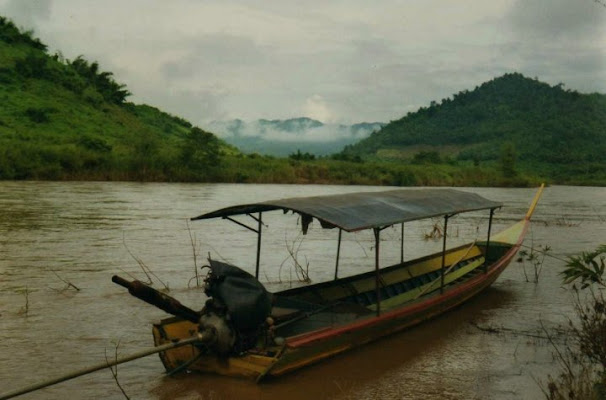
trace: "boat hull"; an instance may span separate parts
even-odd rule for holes
[[[277,376],[359,346],[414,326],[440,315],[462,304],[491,285],[508,265],[517,252],[518,246],[514,246],[499,262],[494,265],[485,273],[480,273],[469,281],[442,293],[402,308],[386,312],[384,314],[345,326],[321,332],[312,333],[289,339],[283,354],[266,375]]]

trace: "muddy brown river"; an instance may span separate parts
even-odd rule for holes
[[[126,355],[153,345],[150,325],[167,314],[130,296],[124,289],[110,282],[114,273],[127,278],[148,279],[139,263],[147,267],[156,288],[169,287],[169,294],[192,308],[202,308],[205,297],[196,284],[193,250],[201,266],[208,254],[254,272],[256,235],[226,220],[189,222],[187,218],[228,205],[287,197],[386,189],[377,187],[274,185],[184,184],[79,182],[0,182],[0,394],[111,359],[115,354]],[[593,249],[606,241],[606,188],[553,186],[545,190],[524,245],[529,247],[550,246],[553,257],[546,257],[536,284],[532,263],[512,263],[491,288],[456,310],[422,325],[260,385],[246,380],[189,373],[167,378],[157,354],[118,366],[117,379],[130,399],[542,399],[539,383],[558,371],[551,347],[541,330],[563,328],[574,313],[572,292],[562,287],[560,273],[565,255]],[[261,280],[270,291],[301,285],[288,248],[307,269],[313,283],[333,278],[337,233],[313,223],[307,236],[301,236],[297,217],[267,212],[262,245]],[[20,397],[24,399],[125,399],[110,371],[106,369]],[[344,235],[339,269],[341,277],[374,269],[373,237],[370,231]],[[496,214],[493,233],[522,217],[536,189],[464,188],[505,204]],[[405,224],[405,260],[440,250],[442,241],[424,238],[439,220]],[[487,213],[474,213],[449,219],[449,247],[486,236]],[[387,265],[400,260],[400,230],[393,228],[382,233],[381,264]]]

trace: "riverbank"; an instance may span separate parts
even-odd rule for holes
[[[173,164],[152,163],[133,166],[117,162],[108,162],[94,168],[65,168],[58,164],[52,164],[35,168],[23,173],[5,175],[4,180],[92,181],[190,182],[207,183],[307,184],[363,185],[394,186],[454,186],[477,187],[531,187],[547,180],[521,172],[513,177],[504,177],[495,167],[451,164],[425,164],[421,165],[391,162],[357,162],[327,159],[307,160],[296,160],[256,155],[241,155],[225,156],[219,159],[212,165],[207,165],[203,168],[193,169]]]

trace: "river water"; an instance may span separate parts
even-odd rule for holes
[[[199,267],[209,254],[254,272],[257,235],[226,220],[188,222],[188,218],[228,205],[287,197],[386,189],[375,187],[288,185],[173,184],[84,182],[0,182],[0,393],[48,379],[114,358],[116,349],[121,356],[152,346],[151,324],[167,314],[130,296],[124,289],[110,282],[113,274],[145,280],[144,265],[157,288],[168,287],[170,295],[193,308],[201,308],[205,297],[196,284],[193,254],[195,250]],[[463,306],[432,321],[313,366],[258,385],[250,381],[195,374],[167,377],[156,355],[118,366],[118,381],[131,399],[470,399],[533,399],[542,397],[539,383],[558,371],[551,346],[544,338],[543,326],[549,330],[565,326],[574,312],[572,293],[561,286],[562,257],[602,245],[606,236],[606,188],[556,186],[547,188],[536,211],[525,246],[550,246],[553,257],[546,257],[536,284],[533,267],[530,263],[512,263],[492,287]],[[268,213],[264,217],[261,281],[272,291],[301,284],[288,249],[306,269],[314,283],[333,277],[337,233],[312,224],[309,234],[302,237],[296,216]],[[23,396],[28,399],[125,398],[108,369]],[[494,232],[522,217],[536,189],[464,188],[505,204],[495,215]],[[339,275],[343,276],[374,269],[372,231],[343,235]],[[440,250],[441,241],[424,238],[438,220],[405,224],[405,259]],[[449,221],[449,244],[453,246],[486,235],[486,216],[481,213],[455,217]],[[400,259],[400,230],[387,228],[382,234],[381,263],[385,266]]]

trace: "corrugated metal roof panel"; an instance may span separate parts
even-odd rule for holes
[[[464,212],[502,207],[502,203],[495,202],[484,198],[476,194],[452,189],[401,189],[381,192],[362,192],[333,195],[283,199],[250,204],[236,205],[201,215],[191,220],[216,218],[276,210],[292,211],[318,219],[325,226],[332,226],[341,228],[346,231],[356,231],[364,229],[384,227],[398,223]]]

